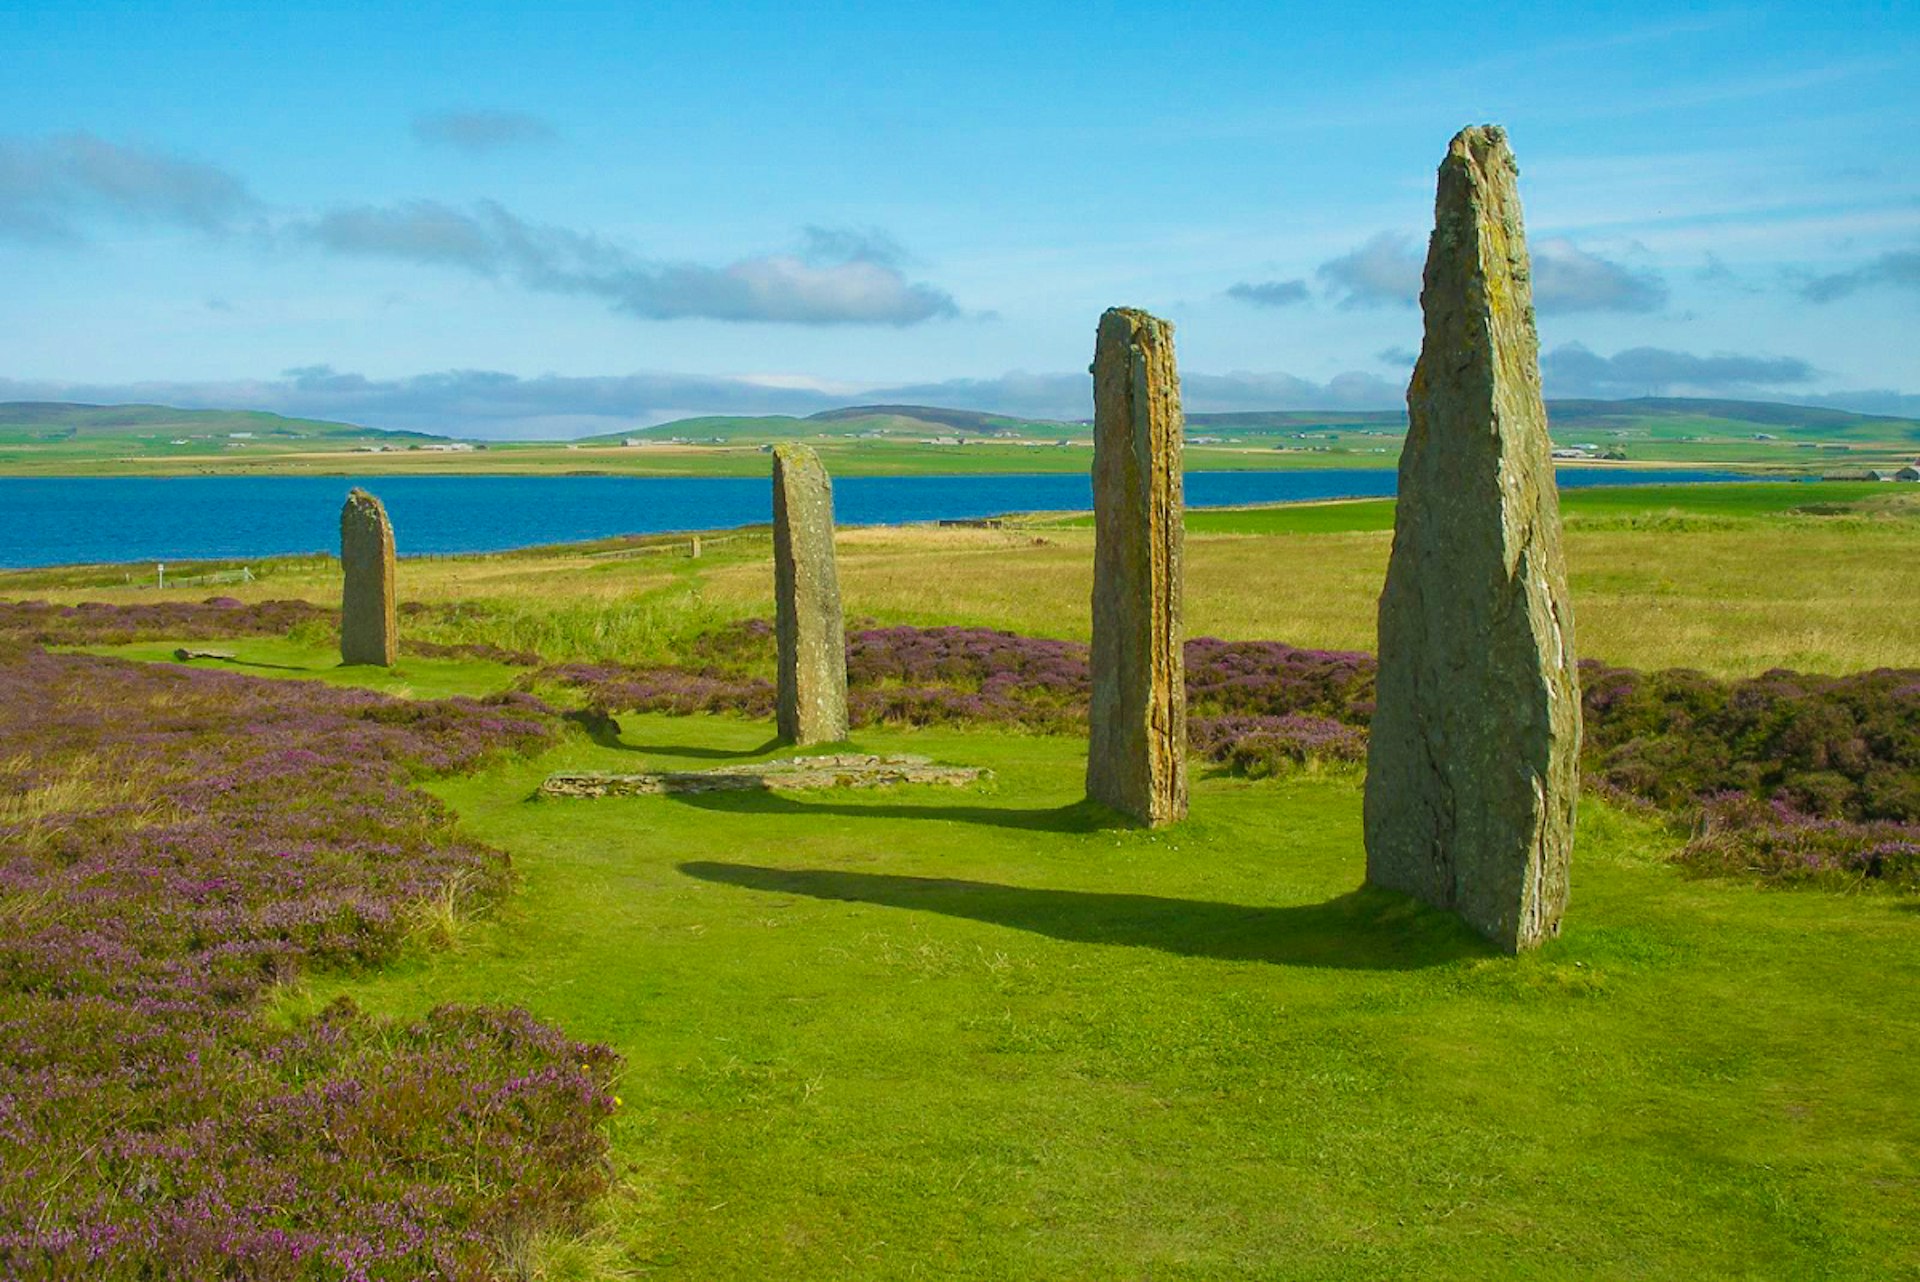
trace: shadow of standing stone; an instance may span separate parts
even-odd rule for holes
[[[1556,934],[1567,901],[1581,720],[1557,497],[1541,389],[1530,277],[1514,160],[1502,129],[1485,125],[1455,136],[1439,171],[1435,224],[1425,270],[1423,347],[1408,394],[1410,425],[1401,461],[1393,549],[1379,608],[1378,697],[1371,727],[1364,813],[1368,880],[1452,911],[1500,948],[1516,953]]]
[[[1088,797],[1152,827],[1174,823],[1187,814],[1187,739],[1182,626],[1183,526],[1182,415],[1171,325],[1139,310],[1112,308],[1101,317],[1093,366],[1095,403],[1093,480],[1096,536],[1091,661],[1092,692],[1087,787]]]
[[[341,513],[341,556],[344,578],[341,626],[342,663],[392,666],[397,657],[397,629],[395,599],[395,555],[392,529],[381,501],[357,487],[351,491]]]
[[[777,730],[780,740],[797,745],[843,741],[848,733],[844,626],[835,559],[830,478],[813,449],[801,444],[779,444],[773,450],[774,555],[778,668]]]

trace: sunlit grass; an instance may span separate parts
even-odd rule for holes
[[[541,759],[434,786],[479,836],[511,851],[523,888],[497,918],[470,926],[458,954],[419,955],[382,974],[322,984],[401,1015],[449,1000],[517,1001],[628,1057],[614,1147],[624,1181],[589,1248],[543,1247],[527,1260],[560,1276],[1086,1278],[1899,1276],[1919,1265],[1903,1212],[1914,1192],[1913,1032],[1887,987],[1920,973],[1912,916],[1887,896],[1778,895],[1727,882],[1688,882],[1662,860],[1677,837],[1632,814],[1587,804],[1566,936],[1532,958],[1493,958],[1447,918],[1359,893],[1359,791],[1344,774],[1252,782],[1202,775],[1189,822],[1165,833],[1111,831],[1079,807],[1082,744],[1073,739],[952,731],[862,733],[859,746],[992,766],[996,781],[979,789],[528,802],[533,782],[553,768],[693,767],[761,749],[765,726],[722,718],[628,717],[619,743],[574,742]]]
[[[859,732],[858,746],[993,768],[977,789],[531,801],[550,769],[697,768],[765,753],[767,725],[719,717],[624,717],[621,732],[434,785],[475,837],[510,851],[520,891],[483,921],[429,895],[411,917],[422,946],[382,973],[318,977],[285,1002],[303,1011],[346,991],[372,1010],[406,1016],[450,1000],[516,1004],[627,1057],[613,1136],[619,1186],[589,1236],[527,1239],[509,1262],[521,1277],[1152,1279],[1895,1277],[1920,1273],[1910,1212],[1920,1189],[1916,1028],[1898,999],[1920,979],[1919,919],[1898,896],[1768,892],[1730,879],[1688,880],[1666,861],[1683,837],[1652,818],[1584,800],[1566,933],[1535,956],[1494,958],[1448,917],[1361,890],[1360,790],[1350,769],[1250,781],[1197,770],[1191,820],[1165,833],[1111,829],[1081,803],[1085,745],[1076,738],[949,730]],[[1779,664],[1840,671],[1920,661],[1920,612],[1911,607],[1920,529],[1910,518],[1694,510],[1663,495],[1633,503],[1571,513],[1567,537],[1580,651],[1619,663],[1746,674]],[[594,558],[574,552],[403,563],[401,597],[445,608],[406,621],[408,636],[639,661],[672,656],[717,620],[771,614],[766,542],[746,539],[689,557]],[[1092,538],[1085,528],[842,530],[839,567],[850,617],[1086,637]],[[1390,534],[1337,513],[1308,529],[1240,532],[1199,521],[1188,542],[1188,632],[1367,650]],[[517,674],[497,663],[404,659],[397,673],[338,668],[322,637],[233,641],[247,670],[440,693],[498,690]],[[331,573],[306,568],[250,586],[252,596],[337,596]],[[119,651],[166,658],[162,643]]]
[[[1772,484],[1580,491],[1567,496],[1567,546],[1579,653],[1635,667],[1691,666],[1722,675],[1748,675],[1777,665],[1834,672],[1920,663],[1920,611],[1913,608],[1920,519],[1891,487]],[[758,534],[710,544],[701,559],[675,552],[613,557],[565,550],[401,562],[400,597],[466,612],[406,620],[405,635],[437,642],[481,641],[561,659],[664,660],[695,635],[730,619],[772,615],[769,540]],[[1377,598],[1391,542],[1389,502],[1192,513],[1187,550],[1186,621],[1190,635],[1279,640],[1314,648],[1373,649]],[[1040,635],[1085,639],[1090,631],[1092,536],[1084,525],[992,529],[844,528],[838,538],[840,576],[848,618],[926,624],[966,621]],[[307,560],[280,569],[268,563],[259,582],[227,590],[250,600],[288,595],[337,602],[340,583],[332,563]],[[161,594],[93,585],[63,589],[35,571],[33,593],[57,599],[198,599],[206,590]],[[1791,508],[1843,504],[1850,515],[1797,515]],[[0,595],[16,592],[0,574]]]

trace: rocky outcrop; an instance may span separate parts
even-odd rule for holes
[[[1435,226],[1424,271],[1424,344],[1408,395],[1410,426],[1400,464],[1394,544],[1379,611],[1379,672],[1364,801],[1368,880],[1454,912],[1508,952],[1529,948],[1556,933],[1566,904],[1577,785],[1580,709],[1556,489],[1541,391],[1529,269],[1514,159],[1500,128],[1469,128],[1454,138],[1439,173]]]
[[[830,478],[814,450],[801,444],[780,444],[773,449],[773,485],[777,668],[777,730],[781,740],[798,745],[843,741],[848,735],[844,626],[835,559]]]
[[[342,663],[393,666],[398,652],[395,598],[395,554],[392,528],[381,501],[358,487],[350,492],[341,514],[341,557],[344,579],[341,625]]]
[[[1182,414],[1171,324],[1134,309],[1110,309],[1100,319],[1093,370],[1095,399],[1093,480],[1095,511],[1095,558],[1091,663],[1092,690],[1087,792],[1092,799],[1154,827],[1183,819],[1187,810],[1187,739],[1182,630],[1183,550]]]

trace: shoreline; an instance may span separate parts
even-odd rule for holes
[[[509,547],[401,552],[399,560],[420,562],[570,555],[599,559],[668,554],[696,538],[717,543],[767,535],[771,525],[765,520],[726,525],[697,526],[518,544]],[[326,548],[246,553],[0,565],[0,577],[68,572],[148,574],[160,560],[183,579],[265,563],[329,559],[334,554]],[[903,529],[1003,530],[1011,532],[1054,528],[1092,515],[1088,508],[1017,509],[975,516],[886,521],[839,521],[836,528],[848,531]],[[1364,493],[1243,502],[1188,505],[1192,513],[1228,513],[1341,507],[1366,503],[1391,503],[1394,496]],[[1605,489],[1632,490],[1662,486],[1789,485],[1810,483],[1808,478],[1743,477],[1657,481],[1610,486],[1574,486],[1580,492]],[[1705,469],[1666,469],[1660,471],[1701,471]]]

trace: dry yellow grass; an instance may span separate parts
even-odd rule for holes
[[[1691,666],[1727,676],[1779,666],[1831,671],[1920,664],[1920,522],[1840,520],[1802,517],[1727,523],[1700,528],[1570,528],[1566,534],[1580,654],[1638,667]],[[407,625],[413,635],[439,640],[482,640],[557,657],[665,658],[685,637],[730,618],[771,615],[767,538],[749,537],[714,546],[698,561],[673,553],[615,558],[564,551],[402,563],[401,597],[433,603],[479,602],[488,608],[475,620]],[[1089,635],[1092,537],[1088,529],[1000,530],[914,528],[845,529],[839,536],[840,577],[849,618],[891,622],[976,624],[1081,640]],[[1190,536],[1187,545],[1187,618],[1189,633],[1343,649],[1372,649],[1375,605],[1391,541],[1386,532]],[[237,595],[338,601],[337,572],[309,567],[270,573]],[[61,599],[196,599],[209,593],[94,588],[59,591],[36,587],[33,594]]]
[[[1779,666],[1835,671],[1920,664],[1920,611],[1913,607],[1920,584],[1920,529],[1794,522],[1713,531],[1568,531],[1567,542],[1581,654],[1638,667],[1692,666],[1723,674],[1744,674]],[[904,538],[875,531],[850,532],[841,539],[841,580],[850,615],[923,623],[968,622],[1083,640],[1090,631],[1091,534],[1078,530],[1048,532],[1044,545],[1011,533],[968,531],[917,532]],[[1390,533],[1189,537],[1186,606],[1188,633],[1342,649],[1372,649],[1375,606],[1390,546]],[[745,613],[771,609],[766,575],[757,566],[737,563],[708,575],[707,593]]]
[[[108,762],[86,755],[51,764],[25,753],[0,760],[0,828],[7,830],[7,842],[21,851],[39,851],[60,831],[82,817],[120,809],[113,822],[127,831],[168,820],[176,809],[123,762]],[[0,897],[0,926],[10,919],[20,920],[38,901],[30,897]]]

